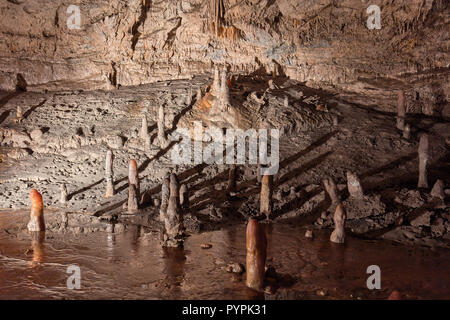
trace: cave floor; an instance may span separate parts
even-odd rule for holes
[[[123,88],[113,91],[18,92],[0,94],[0,214],[1,272],[4,279],[17,279],[18,274],[26,274],[28,283],[4,284],[0,289],[0,296],[18,297],[26,287],[26,297],[63,297],[80,298],[77,293],[68,296],[58,285],[65,273],[63,269],[73,260],[84,267],[91,286],[89,298],[236,298],[253,298],[256,294],[244,289],[241,277],[224,272],[224,264],[244,261],[244,226],[249,217],[259,216],[259,190],[256,165],[239,165],[236,194],[230,198],[226,193],[229,165],[173,165],[170,148],[160,149],[156,137],[156,122],[159,104],[164,103],[166,133],[173,133],[181,119],[193,108],[195,99],[188,98],[200,88],[204,91],[212,80],[203,76],[190,79]],[[261,114],[271,114],[281,132],[280,145],[280,168],[274,179],[274,209],[268,233],[270,246],[269,263],[282,273],[276,283],[288,282],[267,298],[383,298],[394,288],[406,289],[409,298],[449,297],[448,283],[437,280],[448,272],[449,262],[443,253],[450,248],[450,214],[446,202],[429,196],[436,179],[442,179],[447,187],[450,180],[448,145],[450,133],[448,120],[412,114],[406,117],[411,127],[411,137],[406,140],[395,126],[394,106],[383,104],[370,108],[341,99],[340,95],[310,88],[291,80],[274,81],[270,87],[266,78],[239,77],[234,79],[230,91],[234,103],[260,103]],[[159,209],[154,200],[160,198],[161,182],[168,169],[178,174],[180,182],[188,185],[190,206],[184,217],[187,237],[184,250],[165,251],[157,244],[160,231]],[[346,231],[349,241],[343,246],[334,246],[328,241],[334,210],[322,187],[322,181],[327,175],[334,179],[347,212]],[[138,161],[141,187],[152,199],[139,213],[129,216],[124,208],[128,192],[128,162],[131,156]],[[45,205],[46,239],[31,239],[32,248],[28,250],[30,239],[27,229],[30,188],[36,188],[42,193]],[[429,189],[417,189],[418,165],[417,151],[419,136],[423,131],[431,135]],[[370,292],[365,288],[366,266],[381,263],[388,271],[383,290]],[[107,147],[114,151],[115,196],[105,200],[104,161]],[[356,172],[360,178],[365,194],[363,203],[354,202],[347,192],[346,171]],[[147,115],[152,144],[148,149],[138,135],[143,113]],[[112,280],[102,289],[94,287],[106,278],[131,282],[113,288]],[[59,202],[61,184],[66,184],[70,200],[64,205]],[[22,123],[14,122],[17,105],[23,108]],[[305,228],[313,229],[315,240],[304,239]],[[213,243],[212,251],[199,249],[202,242]],[[319,119],[331,119],[331,115],[337,117],[338,125]],[[114,267],[130,270],[117,276]],[[306,116],[300,121],[287,111]],[[206,273],[209,281],[197,282]],[[199,269],[194,268],[193,261],[201,261]],[[161,272],[148,274],[154,267]],[[403,244],[398,247],[389,241]]]

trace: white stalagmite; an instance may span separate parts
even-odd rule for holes
[[[358,199],[362,199],[364,195],[364,194],[359,177],[355,174],[349,171],[347,173],[347,184],[349,193],[351,197]]]
[[[148,135],[148,123],[146,115],[144,114],[142,118],[142,123],[140,133],[140,138],[145,141],[147,139]]]
[[[163,149],[167,147],[169,143],[165,133],[165,119],[164,108],[162,104],[159,107],[158,113],[157,130],[157,137],[159,142],[159,146]]]
[[[224,67],[221,76],[221,84],[219,98],[219,107],[221,111],[227,111],[230,104],[229,87],[228,88],[227,70],[225,66]]]
[[[108,198],[114,196],[115,192],[114,187],[113,174],[114,176],[113,167],[113,162],[114,156],[112,151],[108,150],[106,154],[105,168],[105,172],[106,188],[105,197]]]
[[[23,118],[23,112],[21,107],[19,106],[17,106],[16,113],[16,119],[14,121],[19,124],[22,122]]]
[[[61,192],[61,196],[60,201],[61,204],[66,204],[68,199],[68,193],[67,188],[65,184],[62,184],[60,188]]]

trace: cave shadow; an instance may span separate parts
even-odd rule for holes
[[[33,106],[26,111],[23,115],[23,119],[27,119],[30,115],[33,112],[39,107],[40,107],[45,104],[45,103],[47,100],[48,99],[44,99],[43,101],[38,104],[34,106]]]
[[[7,104],[10,100],[18,96],[24,92],[19,91],[15,91],[5,95],[5,96],[0,99],[0,108],[1,108]]]
[[[8,118],[11,112],[8,110],[4,111],[0,116],[0,125]]]

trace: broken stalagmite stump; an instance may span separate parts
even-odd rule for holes
[[[246,283],[247,287],[260,291],[262,291],[264,287],[265,264],[266,260],[267,241],[265,232],[263,226],[259,224],[257,220],[251,219],[248,223],[246,233],[246,247],[247,251],[246,260],[246,268],[247,276]]]
[[[179,184],[177,178],[175,174],[171,174],[170,179],[170,194],[167,208],[166,213],[164,217],[164,224],[165,228],[164,237],[164,241],[163,245],[170,247],[177,247],[183,245],[183,218],[179,200]]]
[[[169,143],[165,133],[165,117],[163,105],[160,105],[159,108],[158,112],[157,131],[157,136],[159,144],[159,146],[163,149],[167,147]]]
[[[388,298],[388,300],[402,300],[401,294],[396,290],[394,290],[390,295]]]
[[[405,94],[403,90],[398,91],[397,111],[397,128],[402,131],[404,130],[405,122],[406,111],[406,107]]]
[[[403,134],[403,138],[405,139],[409,139],[410,137],[410,133],[411,131],[409,123],[408,125],[407,123],[404,127]]]
[[[114,187],[113,174],[114,176],[113,167],[113,162],[114,156],[111,150],[108,150],[106,154],[105,168],[105,172],[106,188],[105,197],[108,198],[114,196],[115,192]]]
[[[271,214],[272,214],[272,208],[273,208],[272,204],[273,182],[273,176],[271,175],[265,174],[262,178],[261,184],[260,205],[260,213],[266,215],[267,219],[269,219]]]
[[[434,185],[430,194],[432,195],[430,196],[443,200],[445,199],[444,184],[442,180],[438,179]]]
[[[163,180],[163,182],[161,188],[161,195],[160,214],[160,221],[164,223],[164,219],[166,212],[167,208],[170,194],[170,190],[169,188],[170,184],[170,180],[168,176]]]
[[[180,205],[182,209],[187,209],[189,206],[189,195],[187,186],[184,184],[182,184],[180,188]]]
[[[65,184],[62,184],[60,188],[61,192],[61,196],[60,201],[61,204],[66,204],[68,199],[68,193],[67,188]]]
[[[423,134],[420,139],[418,151],[419,159],[419,175],[418,188],[428,188],[427,172],[427,168],[429,157],[429,139],[427,134]]]
[[[364,194],[359,177],[355,174],[349,171],[347,173],[347,184],[349,193],[351,197],[358,199],[362,199],[364,195]]]
[[[22,122],[23,118],[23,112],[21,107],[19,106],[17,106],[16,113],[16,119],[15,117],[14,122],[20,124]]]
[[[44,212],[42,195],[35,189],[32,189],[30,193],[31,205],[30,220],[27,226],[28,230],[34,232],[45,231]]]
[[[335,228],[330,237],[330,241],[336,243],[344,243],[345,241],[345,230],[344,230],[346,215],[345,210],[342,204],[343,203],[339,203],[336,208],[333,219],[335,224]]]

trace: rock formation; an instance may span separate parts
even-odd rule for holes
[[[42,196],[36,189],[32,189],[30,192],[31,205],[30,220],[27,226],[28,230],[32,232],[45,231],[44,210],[44,206]]]
[[[402,296],[401,296],[400,292],[399,292],[396,290],[394,290],[390,295],[388,298],[388,300],[402,300]]]
[[[265,231],[262,225],[259,224],[257,220],[251,219],[248,223],[246,233],[246,247],[247,251],[246,258],[246,286],[258,291],[262,291],[264,287],[264,282],[267,242]]]
[[[20,124],[21,124],[21,123],[23,119],[23,112],[21,107],[19,106],[17,106],[16,113],[16,117],[14,121],[15,123]]]
[[[169,144],[165,131],[165,119],[164,108],[162,104],[160,104],[158,111],[157,132],[157,136],[159,144],[159,146],[163,149],[165,149]]]
[[[337,205],[340,201],[340,199],[337,187],[334,181],[331,177],[330,177],[323,179],[323,184],[326,191],[329,196],[333,206]]]
[[[445,199],[444,184],[442,180],[438,179],[434,185],[430,193],[431,196],[443,200]]]
[[[428,134],[424,134],[420,137],[419,148],[418,146],[419,166],[419,173],[418,188],[428,188],[428,180],[427,175],[429,155],[429,141]]]
[[[137,189],[135,184],[129,184],[128,193],[128,201],[127,205],[128,213],[135,213],[139,210],[139,206]]]
[[[231,165],[228,175],[228,182],[226,191],[228,195],[233,195],[236,190],[236,172],[237,170],[236,165]]]
[[[345,230],[344,230],[346,215],[345,210],[342,204],[341,203],[337,205],[333,218],[335,226],[334,230],[331,235],[330,237],[330,241],[332,242],[341,244],[345,242]]]
[[[135,212],[139,209],[140,187],[140,183],[139,179],[137,163],[135,159],[131,159],[129,163],[128,184],[129,184],[128,205],[128,212]]]

